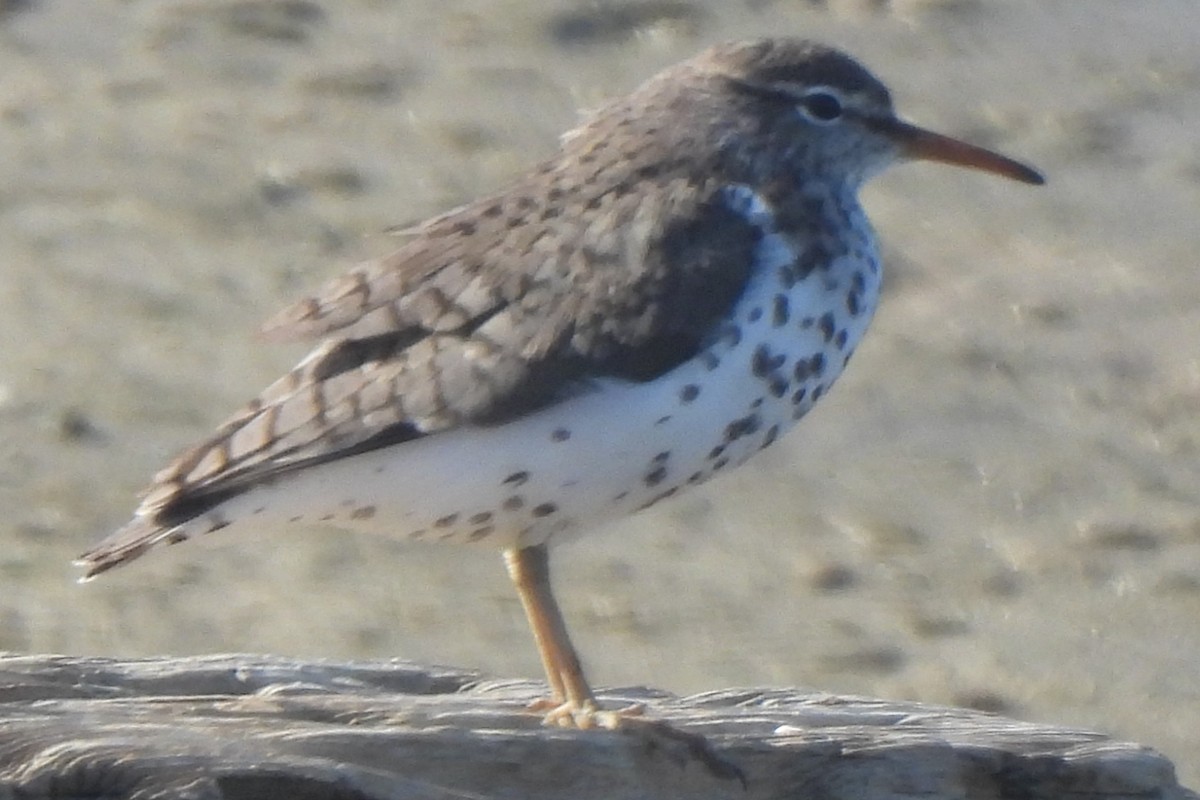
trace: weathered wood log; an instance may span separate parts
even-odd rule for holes
[[[634,719],[616,731],[577,731],[543,727],[526,706],[540,695],[536,683],[481,680],[478,674],[395,661],[343,663],[242,655],[128,660],[38,655],[0,657],[0,797],[243,798],[556,798],[713,797],[872,800],[879,798],[1036,798],[1196,800],[1196,795],[1178,785],[1172,764],[1149,748],[1114,741],[1098,733],[1032,724],[969,710],[783,690],[727,690],[680,698],[645,690],[614,690],[601,694],[606,707],[645,703],[647,722]]]

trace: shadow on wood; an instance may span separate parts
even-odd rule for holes
[[[1095,733],[1024,723],[982,712],[785,690],[724,690],[681,699],[640,689],[602,692],[607,708],[644,702],[649,718],[669,723],[673,736],[658,724],[632,724],[615,732],[548,729],[524,706],[539,696],[538,684],[482,680],[474,673],[394,661],[345,663],[233,655],[128,661],[60,656],[0,656],[0,797],[243,798],[504,798],[801,797],[816,800],[872,800],[876,798],[1036,798],[1198,800],[1177,784],[1172,764],[1154,751]],[[714,760],[737,769],[713,769]],[[702,736],[707,753],[696,751]]]

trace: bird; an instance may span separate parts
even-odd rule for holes
[[[1035,185],[1044,182],[1038,171],[1005,156],[907,123],[896,115],[889,91],[871,72],[839,49],[801,38],[774,37],[718,44],[657,74],[629,93],[587,114],[554,153],[501,190],[410,227],[394,253],[358,264],[268,320],[262,333],[270,341],[315,341],[313,351],[215,430],[156,474],[130,521],[79,557],[85,581],[154,549],[214,532],[319,525],[415,540],[499,548],[531,627],[551,694],[540,706],[549,724],[580,728],[620,725],[596,700],[551,587],[549,548],[585,534],[607,520],[643,510],[740,465],[778,439],[827,393],[852,356],[879,302],[882,270],[876,236],[856,195],[865,182],[896,162],[939,161]]]

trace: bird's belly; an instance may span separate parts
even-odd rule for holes
[[[798,280],[771,270],[761,271],[735,309],[736,313],[701,354],[655,380],[641,383],[599,380],[586,392],[502,424],[459,428],[295,472],[234,498],[213,511],[223,524],[315,524],[382,533],[401,538],[512,547],[565,538],[595,522],[641,509],[738,465],[787,431],[833,384],[865,330],[878,298],[878,263],[872,252],[867,260],[845,257]]]

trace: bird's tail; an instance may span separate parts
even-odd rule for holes
[[[151,517],[139,515],[76,559],[74,563],[85,571],[79,582],[85,582],[106,571],[137,558],[150,549],[160,544],[173,544],[190,538],[190,533],[184,530],[184,526],[167,527],[158,523]]]

